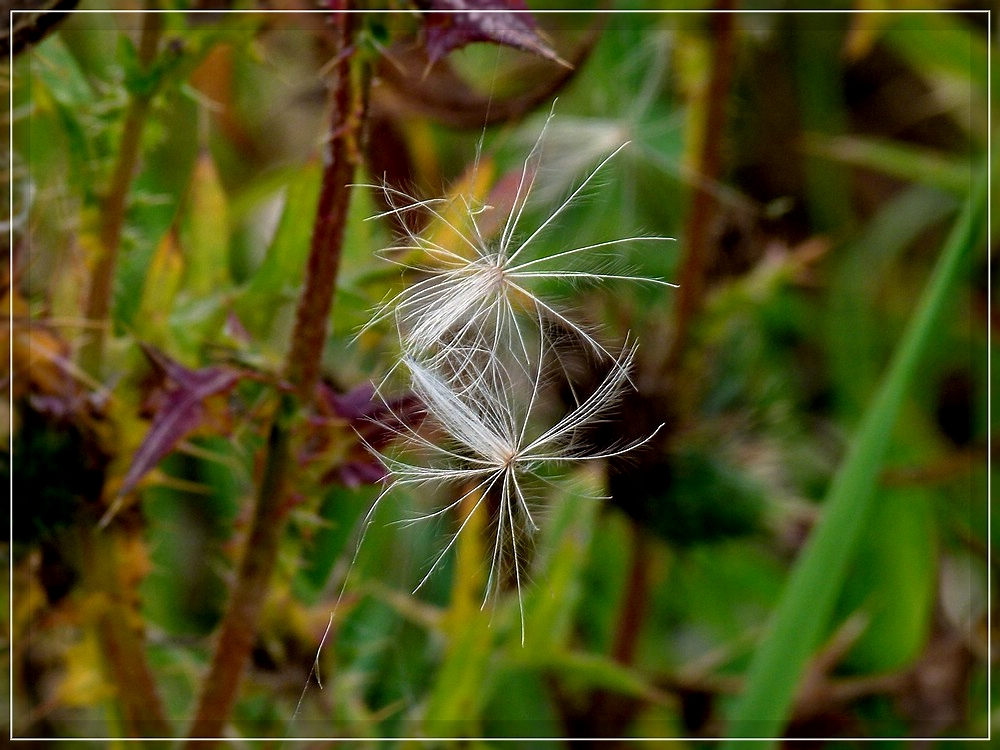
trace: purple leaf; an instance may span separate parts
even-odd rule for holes
[[[220,367],[211,367],[194,370],[188,369],[152,347],[143,345],[143,351],[168,383],[161,398],[157,400],[156,408],[149,431],[135,454],[117,496],[121,497],[133,490],[140,479],[174,449],[177,443],[200,427],[206,415],[204,401],[211,396],[222,393],[232,388],[245,374],[237,370]]]
[[[329,416],[318,415],[311,420],[318,436],[305,457],[307,461],[321,453],[330,429],[345,422],[359,439],[350,449],[340,462],[326,471],[321,478],[322,483],[338,482],[348,487],[377,483],[385,477],[386,470],[371,450],[381,450],[403,431],[417,428],[424,418],[424,406],[414,395],[405,395],[387,403],[375,396],[374,386],[367,382],[344,394],[339,393],[322,381],[318,390],[319,410]]]
[[[355,489],[363,485],[374,484],[382,481],[388,473],[384,466],[370,455],[368,459],[350,460],[345,462],[324,474],[321,481],[326,484],[336,481],[348,488]]]
[[[352,423],[368,418],[380,402],[373,400],[375,392],[374,387],[369,381],[343,394],[337,392],[323,382],[320,387],[320,395],[335,415]]]
[[[387,403],[375,396],[375,387],[370,383],[365,383],[344,394],[338,393],[325,383],[321,383],[319,391],[323,404],[329,412],[348,423],[368,444],[377,449],[383,447],[397,435],[400,429],[418,427],[423,417],[423,406],[417,398],[410,394],[399,397]]]
[[[542,38],[523,0],[421,0],[420,5],[427,11],[424,16],[425,47],[431,66],[452,51],[474,42],[490,42],[506,45],[536,54],[562,65],[567,65]]]

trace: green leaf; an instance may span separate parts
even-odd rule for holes
[[[846,132],[847,128],[843,86],[843,70],[838,62],[844,34],[843,25],[847,17],[829,17],[820,21],[807,15],[794,15],[791,20],[796,25],[794,65],[799,113],[805,131],[836,135]],[[804,166],[808,200],[807,205],[813,227],[820,232],[827,232],[851,225],[853,220],[847,171],[839,164],[817,159],[807,159]]]
[[[95,199],[102,164],[97,142],[103,134],[99,129],[104,126],[90,118],[95,95],[73,56],[58,35],[47,40],[44,53],[38,55],[31,67],[34,80],[31,102],[35,112],[31,119],[31,138],[27,144],[30,163],[37,169],[41,165],[64,169],[61,159],[66,159],[70,174],[61,176],[82,191],[87,202]],[[53,124],[65,142],[53,142],[52,131],[46,132]]]
[[[985,34],[976,34],[960,14],[940,13],[912,13],[894,15],[895,22],[885,30],[884,37],[893,50],[905,58],[914,68],[928,77],[945,76],[963,83],[967,82],[985,95],[988,79],[988,48]]]
[[[571,489],[554,505],[555,513],[548,519],[545,570],[539,574],[545,581],[544,585],[534,587],[526,594],[525,611],[526,638],[524,648],[526,653],[543,654],[552,650],[566,647],[572,635],[572,624],[581,596],[581,579],[586,562],[599,504],[594,498],[597,487]],[[519,641],[513,647],[520,650],[521,645]]]
[[[804,138],[804,145],[807,152],[833,159],[852,165],[875,170],[885,174],[959,195],[964,195],[968,189],[968,178],[969,166],[967,160],[891,140],[856,136],[827,136],[820,134],[807,134]]]
[[[491,737],[519,737],[518,747],[529,748],[536,746],[542,748],[544,740],[540,739],[533,742],[529,738],[559,738],[565,731],[558,710],[546,685],[546,676],[535,669],[503,668],[497,675],[493,685],[493,690],[484,712],[483,726],[485,735]]]
[[[319,512],[321,524],[309,541],[304,544],[301,551],[302,565],[292,582],[293,590],[298,598],[310,604],[315,603],[323,592],[335,563],[341,556],[350,540],[358,521],[371,505],[378,493],[378,486],[368,486],[354,489],[336,485],[328,489]]]
[[[144,616],[170,633],[208,635],[222,616],[226,595],[224,576],[226,556],[222,548],[231,536],[233,523],[245,489],[233,468],[240,460],[240,451],[227,438],[197,438],[197,445],[207,453],[217,456],[216,460],[196,459],[189,455],[175,454],[164,461],[162,469],[166,476],[186,479],[191,488],[186,489],[163,485],[150,487],[143,492],[143,514],[147,521],[152,570],[141,585]],[[195,491],[197,484],[202,486],[201,491]]]
[[[156,93],[172,74],[180,69],[185,59],[180,45],[170,44],[147,66],[143,65],[138,56],[138,51],[130,38],[123,34],[118,37],[118,46],[116,52],[116,58],[123,71],[125,88],[132,97],[148,99]]]
[[[230,285],[229,262],[229,235],[228,202],[212,157],[207,150],[203,150],[197,158],[191,180],[186,232],[182,249],[185,261],[184,274],[184,288],[195,297],[203,298]]]
[[[482,707],[492,679],[491,668],[494,634],[490,627],[490,612],[478,611],[475,616],[466,620],[463,628],[455,631],[446,656],[438,671],[436,683],[429,697],[423,720],[424,729],[432,736],[455,736],[455,722],[465,722],[470,731],[478,725]]]
[[[642,675],[605,655],[560,650],[548,653],[544,658],[532,660],[533,666],[553,671],[567,681],[577,683],[580,687],[592,690],[605,690],[646,700],[661,700],[662,698],[651,684]]]
[[[926,642],[930,627],[937,580],[935,573],[937,565],[936,545],[931,499],[928,493],[917,488],[880,491],[853,565],[855,573],[847,580],[840,607],[847,614],[858,610],[869,617],[867,627],[846,657],[843,666],[852,671],[868,674],[900,670],[916,658]]]
[[[780,733],[790,714],[796,689],[806,664],[826,627],[871,509],[877,479],[896,418],[907,391],[914,379],[922,356],[933,342],[936,326],[975,242],[979,240],[984,229],[988,190],[987,169],[980,170],[964,210],[956,222],[916,310],[827,494],[823,517],[815,529],[792,572],[767,633],[748,669],[744,693],[730,714],[726,733],[730,737],[774,737]],[[736,750],[740,745],[731,739],[725,747]]]
[[[858,236],[839,250],[840,265],[830,284],[829,301],[825,317],[830,367],[841,410],[847,414],[856,414],[862,411],[878,376],[878,364],[885,361],[886,352],[881,350],[888,326],[901,324],[901,321],[887,320],[883,311],[862,302],[877,299],[879,291],[891,276],[891,270],[906,248],[922,233],[946,216],[953,204],[938,192],[924,187],[916,186],[903,191],[886,203]]]
[[[301,283],[310,243],[320,185],[321,171],[318,162],[306,166],[286,188],[285,207],[274,237],[263,262],[244,289],[235,303],[236,313],[250,332],[257,337],[266,337],[279,310],[295,301],[294,293]]]
[[[125,330],[149,323],[139,319],[143,298],[138,293],[150,284],[173,283],[173,278],[167,279],[157,276],[152,268],[158,249],[168,242],[178,242],[173,229],[184,206],[182,196],[187,193],[198,154],[197,133],[198,105],[189,98],[165,93],[166,103],[147,124],[140,170],[132,184],[121,257],[116,275],[116,287],[113,314],[116,323]],[[159,315],[169,315],[171,308],[160,308]]]

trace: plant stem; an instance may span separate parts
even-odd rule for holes
[[[628,578],[612,648],[612,657],[618,662],[624,665],[632,665],[648,602],[649,576],[649,568],[652,546],[646,531],[631,518],[629,522],[632,539]]]
[[[132,737],[169,735],[169,728],[146,657],[142,635],[129,622],[135,618],[128,603],[128,594],[119,575],[119,530],[102,531],[85,526],[79,530],[80,568],[88,591],[106,598],[105,606],[97,617],[96,627],[99,646],[109,678],[116,688],[125,731]],[[99,233],[99,254],[90,281],[85,312],[86,318],[95,324],[91,336],[80,349],[79,361],[83,370],[99,380],[102,363],[105,332],[130,184],[138,160],[142,132],[149,113],[151,95],[132,95],[126,114],[118,157],[107,192],[102,200]],[[162,15],[147,12],[143,17],[138,60],[148,67],[156,57],[162,30]]]
[[[301,406],[311,404],[320,371],[321,359],[336,286],[352,180],[358,151],[357,143],[363,119],[363,108],[358,106],[361,91],[355,84],[349,52],[351,15],[333,12],[330,16],[337,58],[331,72],[332,112],[322,186],[306,270],[305,287],[299,302],[291,346],[285,363],[285,375],[295,393],[284,395],[270,431],[253,520],[237,578],[188,737],[220,737],[236,700],[239,685],[256,637],[260,612],[265,602],[286,521],[287,507],[285,500],[292,457],[291,436]]]
[[[708,187],[717,182],[721,172],[726,109],[734,59],[734,20],[732,12],[713,13],[711,20],[714,43],[711,72],[706,99],[707,110],[704,122],[698,168],[699,178],[696,182],[685,234],[685,252],[680,271],[675,320],[675,333],[666,362],[668,371],[676,369],[685,349],[692,322],[702,305],[706,283],[705,276],[710,247],[710,231],[717,200]],[[716,5],[721,10],[731,10],[735,4],[734,0],[720,0]]]
[[[237,579],[214,651],[209,671],[189,733],[191,737],[217,737],[221,735],[235,700],[240,681],[255,640],[259,615],[266,597],[284,527],[286,509],[283,501],[287,482],[287,468],[290,457],[290,422],[295,409],[294,399],[284,395],[271,428],[263,477],[259,486],[251,529],[247,539]]]
[[[170,729],[157,693],[155,682],[147,662],[141,633],[134,627],[135,614],[128,602],[128,595],[119,573],[121,566],[118,555],[120,532],[114,529],[102,531],[93,526],[81,527],[79,534],[80,558],[78,568],[81,572],[86,589],[92,594],[102,597],[102,605],[96,619],[96,632],[109,680],[118,690],[118,705],[125,731],[129,737],[169,736]]]
[[[358,136],[363,115],[354,89],[348,52],[350,14],[334,13],[332,18],[335,53],[338,57],[333,69],[332,101],[333,111],[331,128],[324,156],[325,169],[313,232],[303,292],[299,300],[291,347],[286,360],[285,375],[303,403],[311,402],[318,379],[330,312],[332,308],[340,262],[350,194],[349,188],[359,156]]]
[[[611,657],[620,664],[627,666],[633,663],[648,605],[650,580],[649,571],[649,560],[652,553],[652,543],[646,531],[630,517],[628,527],[631,538],[628,574],[611,645]],[[587,714],[587,733],[604,736],[621,736],[638,708],[636,701],[609,690],[597,690],[590,696]]]
[[[955,224],[920,301],[895,352],[886,373],[865,414],[844,461],[836,473],[824,503],[822,520],[814,529],[789,578],[766,635],[748,669],[744,694],[728,718],[727,737],[778,737],[792,712],[796,690],[807,661],[827,626],[875,495],[882,459],[891,437],[895,421],[922,357],[934,339],[935,330],[971,250],[986,225],[987,167],[978,177],[962,213]],[[739,744],[732,739],[723,746],[729,750],[737,750]]]
[[[79,358],[82,369],[99,380],[101,374],[107,319],[113,294],[113,287],[126,212],[129,189],[138,161],[142,134],[149,112],[153,93],[132,94],[126,113],[118,156],[108,189],[101,203],[99,234],[99,254],[90,280],[84,317],[95,324],[92,334],[81,348]],[[162,15],[158,13],[144,13],[138,56],[141,65],[148,67],[156,56],[162,30]]]

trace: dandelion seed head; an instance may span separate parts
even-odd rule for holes
[[[524,636],[524,616],[521,589],[524,556],[535,530],[548,476],[584,462],[614,458],[646,444],[653,436],[595,451],[588,438],[594,426],[609,417],[630,381],[637,343],[629,337],[616,355],[590,329],[539,290],[555,280],[575,285],[626,281],[668,285],[665,281],[608,271],[607,256],[627,244],[664,242],[672,238],[653,236],[622,237],[545,253],[540,238],[553,232],[560,218],[626,144],[617,145],[532,231],[522,231],[521,225],[538,173],[550,114],[517,175],[513,199],[506,202],[501,222],[479,220],[494,210],[492,203],[468,194],[451,199],[416,200],[397,189],[379,185],[387,210],[377,216],[394,218],[405,234],[381,254],[399,267],[408,284],[379,305],[368,324],[394,322],[401,350],[398,366],[406,375],[410,391],[424,406],[423,424],[413,427],[398,419],[397,442],[389,452],[374,451],[387,468],[386,485],[375,504],[396,487],[447,488],[446,502],[407,521],[412,523],[456,515],[458,526],[416,587],[423,586],[458,540],[473,515],[490,509],[492,549],[484,602],[497,597],[502,577],[512,570]],[[573,390],[573,377],[560,352],[566,348],[584,351],[608,365],[597,385],[583,394]],[[554,414],[546,400],[548,384],[559,375],[571,386],[573,403],[564,414]],[[430,216],[428,227],[418,233],[404,219],[416,210]]]

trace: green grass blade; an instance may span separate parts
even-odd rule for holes
[[[748,669],[744,692],[728,719],[728,737],[775,737],[780,734],[792,710],[796,689],[806,664],[827,625],[872,502],[883,455],[892,434],[894,422],[923,355],[932,343],[937,322],[948,304],[953,289],[984,226],[987,201],[987,180],[985,170],[978,176],[965,207],[954,226],[918,306],[827,495],[822,520],[818,523],[792,572],[767,633]],[[725,742],[726,750],[737,750],[738,742]]]
[[[827,136],[820,134],[806,134],[802,145],[807,153],[834,159],[848,164],[878,171],[914,183],[928,185],[950,193],[962,195],[968,190],[968,163],[964,159],[940,153],[921,147],[885,139],[856,136]]]

